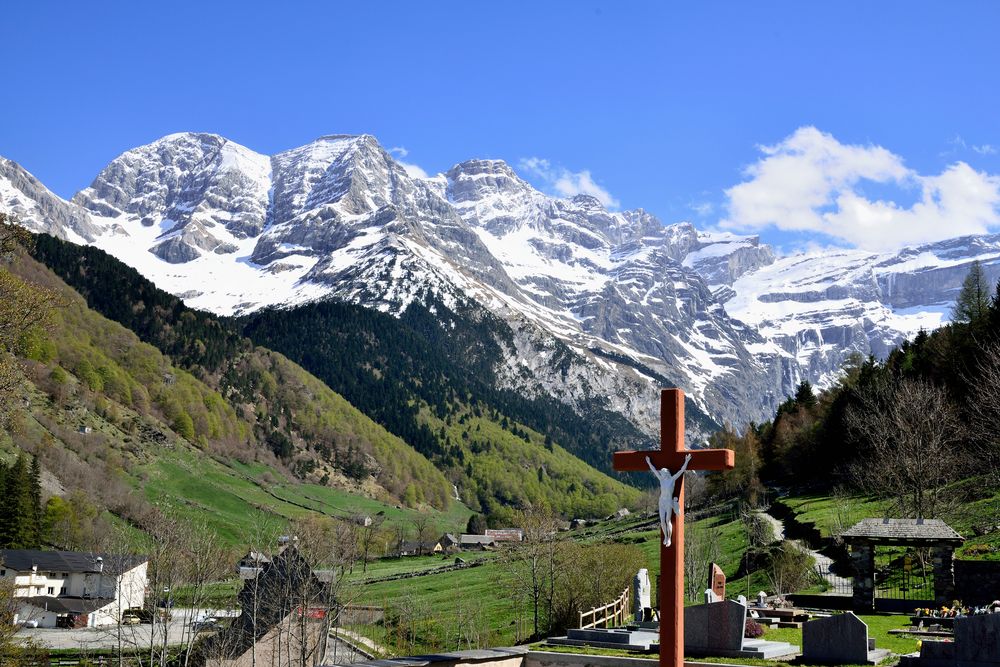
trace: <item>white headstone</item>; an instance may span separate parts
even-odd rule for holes
[[[644,610],[652,607],[651,598],[651,585],[647,568],[642,568],[638,572],[633,581],[633,605],[635,616],[637,621],[648,620],[643,617]]]
[[[737,601],[744,606],[748,606],[748,602],[746,597],[742,595],[737,596]]]
[[[760,591],[757,595],[757,607],[765,607],[766,605],[767,594],[763,591]]]

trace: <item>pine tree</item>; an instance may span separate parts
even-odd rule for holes
[[[32,538],[32,547],[37,548],[41,546],[42,538],[42,523],[44,515],[43,512],[41,482],[41,470],[40,463],[37,456],[33,455],[30,468],[29,488],[29,492],[31,503],[31,514],[30,519]]]
[[[807,380],[803,380],[797,388],[795,396],[795,402],[799,405],[809,408],[813,407],[816,403],[816,398],[811,385]]]
[[[13,548],[31,548],[36,546],[37,525],[33,520],[33,512],[29,466],[22,453],[6,471],[4,483],[3,496],[0,500],[0,547]]]
[[[975,325],[982,324],[989,313],[991,301],[989,291],[989,284],[981,265],[977,259],[972,265],[964,281],[952,312],[952,319],[956,322]]]

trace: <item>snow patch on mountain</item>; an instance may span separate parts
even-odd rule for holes
[[[331,135],[270,157],[216,135],[182,132],[121,154],[70,202],[60,199],[15,163],[0,159],[0,207],[19,216],[29,227],[107,250],[189,304],[227,316],[333,297],[398,315],[413,303],[439,303],[452,310],[473,306],[502,320],[513,332],[497,371],[503,385],[531,395],[543,392],[582,409],[599,400],[652,433],[656,428],[656,387],[667,383],[682,386],[708,415],[737,424],[766,417],[801,379],[829,385],[851,351],[882,356],[903,338],[945,322],[961,281],[974,258],[983,262],[991,279],[1000,278],[1000,236],[969,237],[887,253],[841,250],[779,258],[757,237],[698,230],[687,222],[665,225],[643,209],[610,212],[594,197],[557,198],[540,193],[501,160],[468,160],[433,178],[414,177],[370,136]]]

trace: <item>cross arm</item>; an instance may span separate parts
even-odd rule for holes
[[[673,452],[661,450],[631,451],[625,451],[615,452],[613,456],[613,469],[620,471],[644,471],[648,470],[646,459],[647,455],[656,467],[677,470],[683,465],[685,455],[691,454],[692,458],[688,468],[692,470],[721,470],[732,469],[735,464],[734,451],[726,449],[704,449],[700,450],[683,450],[679,452]]]

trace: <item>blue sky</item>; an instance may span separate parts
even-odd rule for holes
[[[765,239],[788,249],[816,242],[888,248],[950,234],[998,229],[1000,110],[1000,2],[651,2],[259,3],[247,2],[93,3],[20,2],[5,7],[0,115],[0,155],[16,160],[65,198],[86,185],[118,153],[175,131],[213,131],[267,154],[331,133],[373,133],[387,148],[404,147],[407,161],[433,174],[469,157],[504,158],[541,188],[559,192],[594,191],[622,208],[645,207],[668,223],[688,219],[703,227],[762,233]]]

